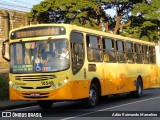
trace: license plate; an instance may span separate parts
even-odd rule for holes
[[[31,93],[30,96],[35,97],[41,96],[40,95],[40,93]]]

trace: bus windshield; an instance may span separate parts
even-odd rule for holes
[[[69,68],[69,57],[68,46],[68,42],[66,39],[63,39],[59,40],[48,40],[42,41],[28,42],[12,43],[11,45],[11,49],[10,53],[11,57],[11,69],[10,69],[12,73],[21,73],[40,72],[48,72],[64,70],[68,68]]]

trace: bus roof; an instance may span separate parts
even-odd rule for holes
[[[143,44],[155,45],[155,43],[141,40],[133,38],[126,37],[119,35],[117,35],[110,33],[100,31],[87,28],[81,27],[76,25],[66,24],[35,24],[37,25],[32,25],[24,26],[19,28],[13,29],[10,31],[10,33],[14,31],[26,28],[28,28],[42,26],[63,26],[71,29],[72,30],[80,31],[83,32],[96,35],[107,37],[120,40],[129,41],[135,42]]]
[[[93,34],[102,36],[111,38],[119,40],[130,41],[139,43],[144,44],[155,45],[155,43],[153,42],[144,41],[139,39],[131,38],[123,36],[110,33],[100,31],[96,30],[94,30],[86,28],[81,27],[74,25],[73,24],[73,28],[74,30],[83,31],[84,32]]]

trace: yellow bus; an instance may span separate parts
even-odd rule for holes
[[[113,94],[126,93],[135,97],[141,97],[142,95],[143,89],[151,88],[157,84],[158,68],[156,64],[155,44],[153,43],[135,39],[98,31],[80,27],[75,25],[63,24],[41,24],[37,25],[33,25],[11,30],[9,40],[4,41],[2,54],[5,59],[10,62],[9,83],[10,100],[37,100],[40,107],[43,108],[50,108],[54,101],[77,100],[82,100],[88,107],[92,107],[96,106],[99,96],[104,96]],[[6,57],[6,43],[9,43],[9,58]]]

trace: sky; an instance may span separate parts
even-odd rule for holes
[[[30,10],[33,6],[34,5],[38,4],[43,0],[0,0],[0,9],[8,9],[20,11],[29,12]]]
[[[30,10],[33,6],[34,5],[38,4],[42,1],[44,0],[0,0],[0,9],[8,9],[20,11],[29,12]],[[112,17],[116,14],[114,9],[109,9],[111,10],[107,10],[106,13],[111,15]]]
[[[114,9],[109,9],[104,11],[106,12],[106,13],[111,15],[112,18],[115,14],[116,16],[116,10]]]

